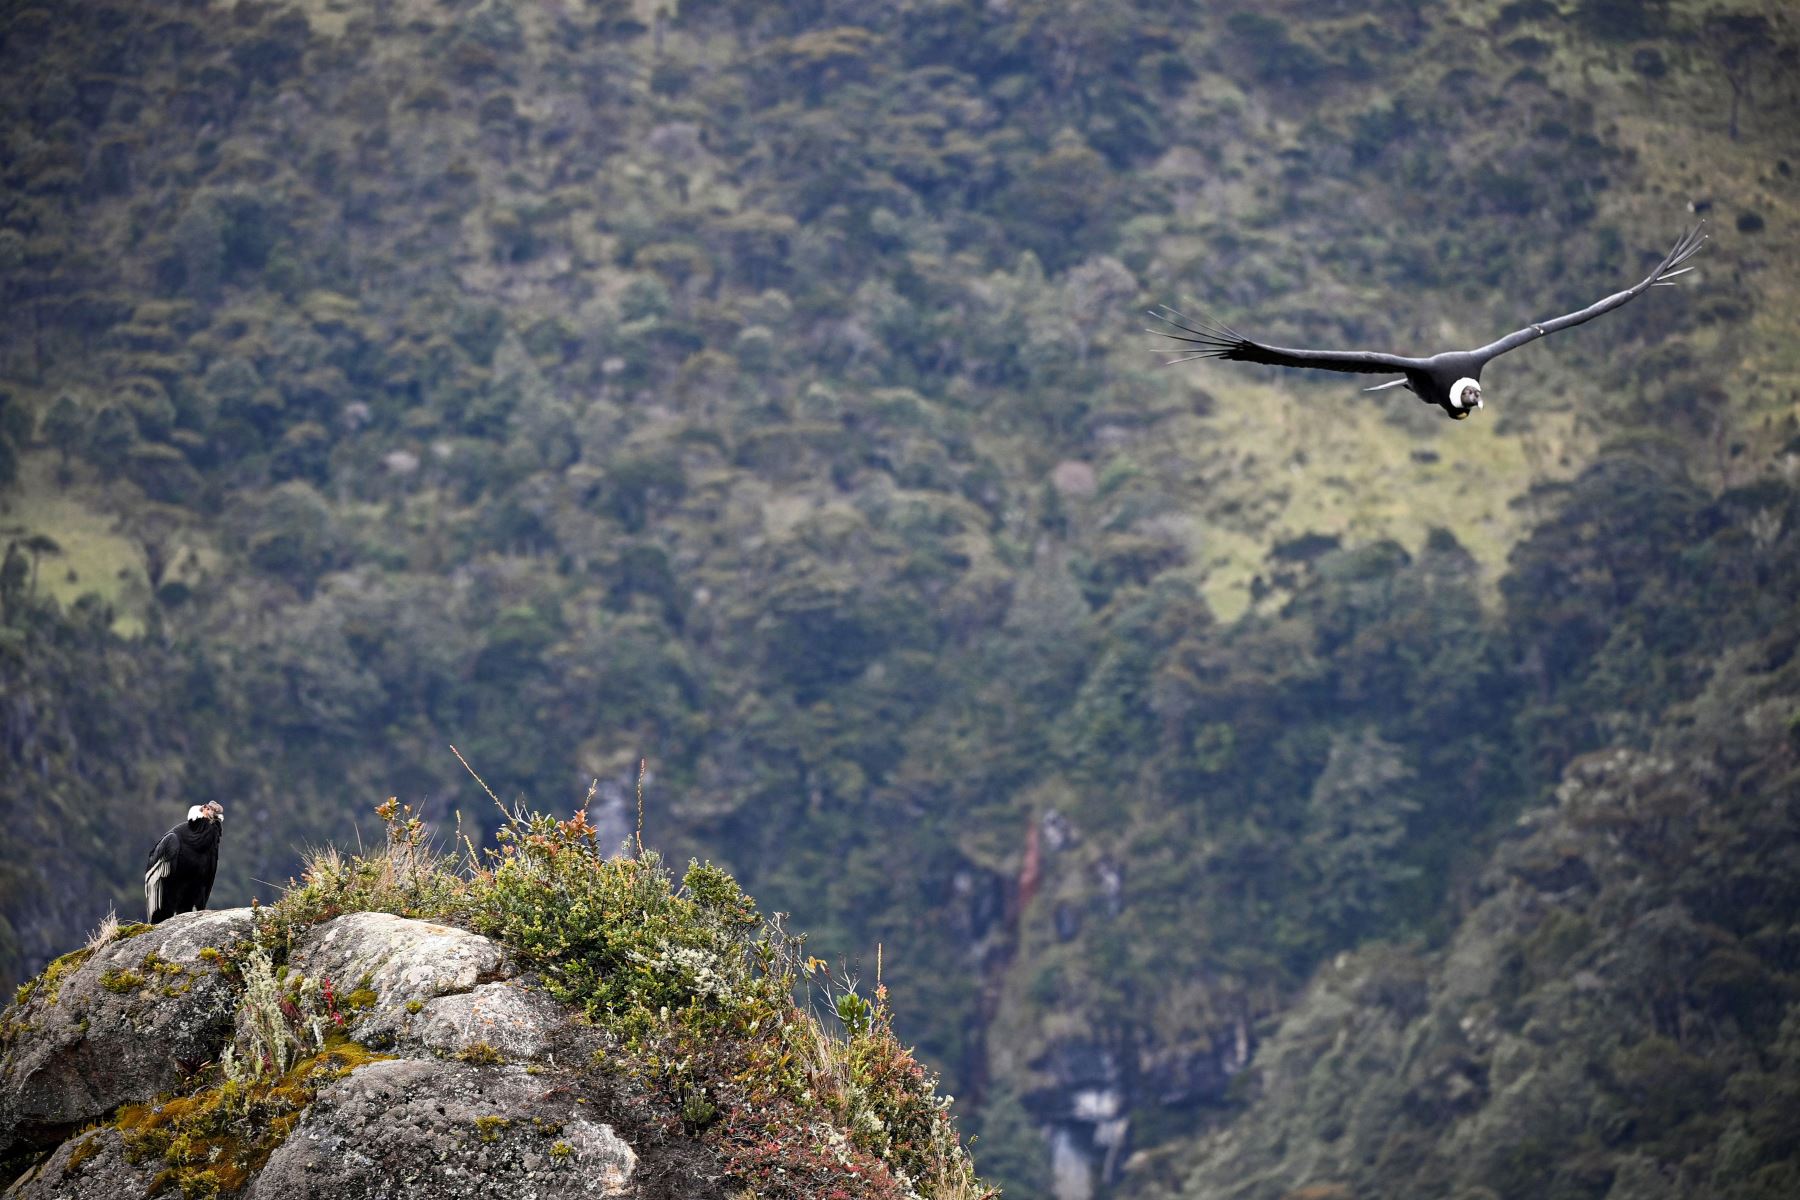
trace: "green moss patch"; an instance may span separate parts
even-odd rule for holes
[[[71,1152],[63,1172],[65,1177],[78,1171],[81,1166],[101,1151],[101,1139],[97,1136],[90,1134],[83,1137]]]
[[[509,1119],[496,1115],[485,1115],[474,1119],[477,1136],[484,1144],[496,1141],[504,1130],[512,1124]]]
[[[69,974],[78,969],[92,956],[93,952],[90,948],[82,948],[53,960],[37,977],[19,986],[15,994],[15,1002],[23,1007],[34,995],[40,995],[49,1004],[55,1004],[59,996],[61,983]]]
[[[110,992],[117,994],[128,994],[142,988],[146,982],[145,976],[131,969],[110,968],[101,975],[100,982],[101,987]]]
[[[182,964],[163,959],[157,951],[150,951],[140,963],[141,969],[159,976],[173,977],[187,974],[187,968]]]
[[[163,1165],[151,1184],[152,1194],[174,1186],[190,1199],[239,1191],[290,1133],[319,1089],[364,1065],[392,1057],[375,1053],[348,1039],[332,1037],[324,1050],[299,1062],[277,1079],[247,1084],[226,1080],[210,1088],[155,1104],[128,1105],[120,1109],[113,1122],[124,1139],[126,1158],[136,1166],[160,1161]]]
[[[458,1060],[474,1065],[502,1065],[505,1060],[501,1053],[488,1042],[474,1042],[460,1051],[455,1056]]]

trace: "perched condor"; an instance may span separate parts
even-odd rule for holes
[[[185,823],[170,830],[161,838],[149,856],[144,882],[148,921],[156,924],[178,913],[205,909],[213,886],[222,834],[223,808],[216,802],[189,807]]]
[[[1293,368],[1305,368],[1349,373],[1402,375],[1399,379],[1363,390],[1375,392],[1403,386],[1423,401],[1440,407],[1450,418],[1462,420],[1483,407],[1480,372],[1492,359],[1546,335],[1590,321],[1625,304],[1654,286],[1672,286],[1674,278],[1694,268],[1682,265],[1698,251],[1706,239],[1698,225],[1679,240],[1653,271],[1639,282],[1576,312],[1534,323],[1479,348],[1466,351],[1450,351],[1423,358],[1368,351],[1327,351],[1279,347],[1249,339],[1217,322],[1191,319],[1166,306],[1150,313],[1167,328],[1148,330],[1171,340],[1173,344],[1164,348],[1170,364],[1201,358],[1215,358]]]

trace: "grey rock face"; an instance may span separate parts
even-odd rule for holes
[[[215,962],[201,956],[205,948],[229,946],[252,933],[252,910],[245,908],[181,914],[146,932],[109,943],[59,978],[53,988],[40,983],[25,1001],[7,1011],[7,1035],[0,1059],[0,1158],[34,1146],[55,1145],[69,1128],[99,1119],[120,1105],[179,1087],[188,1074],[215,1059],[231,1035],[237,992]]]
[[[573,1091],[552,1072],[533,1076],[519,1066],[479,1067],[437,1060],[402,1059],[371,1064],[321,1092],[300,1124],[278,1148],[247,1193],[251,1200],[298,1200],[322,1195],[352,1200],[421,1200],[495,1194],[495,1180],[505,1180],[507,1193],[543,1199],[633,1197],[637,1155],[607,1125],[588,1119]]]
[[[546,995],[514,982],[485,984],[467,993],[441,997],[426,1003],[421,1011],[396,1032],[396,1040],[413,1040],[427,1049],[453,1056],[479,1043],[491,1046],[510,1062],[542,1058],[557,1027],[567,1018],[562,1008]]]
[[[289,957],[289,967],[311,976],[331,979],[340,996],[364,985],[375,992],[383,1006],[471,991],[479,984],[513,975],[499,946],[485,937],[454,927],[379,913],[354,913],[321,924],[300,941]]]
[[[288,970],[332,981],[350,1038],[401,1057],[367,1064],[325,1086],[241,1194],[252,1199],[448,1200],[497,1194],[537,1200],[718,1194],[668,1158],[710,1163],[704,1153],[665,1146],[641,1169],[635,1149],[588,1107],[597,1080],[584,1070],[592,1051],[591,1032],[512,967],[497,944],[463,929],[363,912],[328,921],[296,937]],[[54,989],[41,981],[26,1004],[7,1009],[0,1067],[0,1157],[15,1156],[15,1171],[34,1155],[51,1151],[5,1189],[6,1200],[78,1200],[146,1197],[167,1164],[159,1158],[131,1164],[119,1131],[107,1123],[121,1105],[147,1103],[188,1086],[188,1075],[221,1055],[240,1016],[241,990],[203,949],[227,949],[254,932],[253,912],[244,909],[180,915],[153,930],[120,940],[61,970]],[[479,1043],[495,1049],[505,1062],[479,1066],[453,1057]],[[348,997],[360,988],[375,994],[353,1009]]]
[[[289,970],[330,981],[346,1016],[345,1032],[360,1043],[386,1051],[404,1043],[452,1056],[480,1042],[491,1046],[509,1060],[528,1060],[543,1053],[552,1033],[565,1019],[562,1008],[547,996],[510,979],[516,973],[499,946],[485,937],[454,927],[378,913],[356,913],[321,924],[298,940],[289,957]],[[351,1009],[349,997],[361,988],[375,996],[372,1005]]]
[[[134,1197],[148,1194],[156,1169],[135,1167],[126,1160],[122,1138],[116,1130],[104,1128],[70,1138],[48,1158],[12,1184],[6,1193],[7,1200],[95,1200],[100,1197]]]

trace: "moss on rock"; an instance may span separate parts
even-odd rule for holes
[[[293,1129],[319,1089],[362,1066],[389,1058],[347,1039],[334,1036],[320,1052],[297,1063],[282,1076],[267,1081],[243,1083],[227,1079],[211,1087],[160,1102],[122,1106],[111,1122],[123,1137],[127,1159],[136,1165],[159,1159],[162,1165],[152,1184],[152,1193],[170,1186],[179,1187],[184,1197],[202,1197],[238,1191],[246,1184]]]

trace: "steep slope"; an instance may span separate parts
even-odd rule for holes
[[[1116,758],[1186,781],[1193,797],[1179,810],[1155,812],[1155,790],[1080,807],[1076,789],[1040,797],[1053,813],[1039,824],[1018,938],[1019,962],[1000,992],[990,1044],[1030,1122],[1049,1127],[1075,1180],[1093,1170],[1123,1181],[1198,1128],[1245,1121],[1238,1077],[1287,1001],[1274,987],[1372,938],[1434,944],[1455,934],[1475,901],[1486,852],[1469,833],[1508,825],[1519,804],[1590,751],[1649,752],[1656,736],[1718,675],[1718,666],[1774,637],[1777,660],[1800,622],[1800,584],[1786,538],[1800,516],[1795,489],[1775,481],[1709,498],[1653,453],[1611,453],[1562,490],[1543,525],[1514,554],[1503,619],[1482,619],[1465,557],[1450,542],[1412,561],[1392,544],[1323,555],[1281,618],[1155,640],[1148,625],[1138,661],[1126,668],[1150,680],[1153,717],[1179,713],[1187,739],[1150,736],[1115,745]],[[1738,821],[1756,802],[1748,798],[1720,815],[1719,837],[1755,837]],[[1791,865],[1777,841],[1765,866],[1771,887]]]
[[[364,801],[398,792],[478,827],[490,809],[443,747],[453,740],[503,794],[551,804],[596,784],[593,820],[615,842],[630,830],[636,763],[651,760],[649,817],[658,842],[722,859],[833,952],[884,953],[899,1007],[1022,1191],[1086,1188],[1207,1119],[1271,1019],[1321,963],[1371,937],[1447,937],[1487,844],[1583,751],[1641,736],[1704,681],[1711,658],[1789,616],[1764,563],[1788,547],[1796,424],[1793,20],[1779,5],[1291,2],[1225,12],[1167,3],[392,3],[6,5],[0,37],[0,287],[0,481],[8,565],[0,572],[0,793],[46,852],[0,871],[8,960],[28,972],[129,896],[139,853],[189,802],[217,797],[232,812],[221,899],[288,876],[302,845],[350,838]],[[1704,213],[1716,238],[1689,284],[1504,360],[1482,420],[1462,423],[1329,381],[1214,365],[1157,371],[1129,312],[1194,297],[1270,338],[1415,350],[1469,342],[1590,300],[1634,277],[1692,215]]]
[[[1800,978],[1792,917],[1800,897],[1794,857],[1800,852],[1800,671],[1794,629],[1724,656],[1702,694],[1669,714],[1646,745],[1602,750],[1575,760],[1548,807],[1531,810],[1497,851],[1455,936],[1440,950],[1380,944],[1340,956],[1312,981],[1259,1052],[1243,1114],[1198,1149],[1144,1167],[1143,1186],[1126,1194],[1201,1197],[1475,1196],[1572,1198],[1778,1197],[1800,1187],[1800,1129],[1795,1106],[1800,1047]]]

